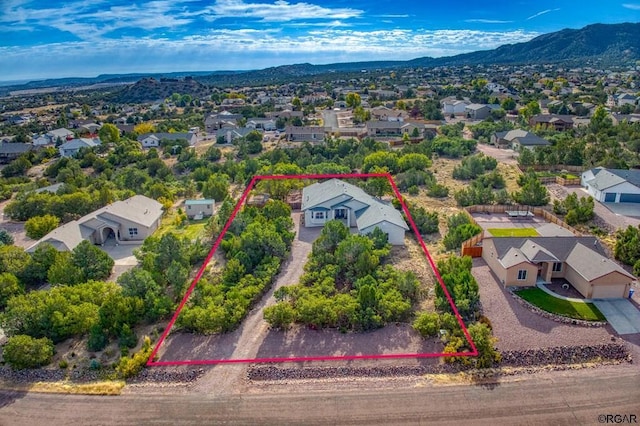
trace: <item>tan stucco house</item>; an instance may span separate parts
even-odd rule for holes
[[[50,232],[26,250],[33,253],[40,244],[48,243],[54,246],[58,251],[72,251],[82,240],[87,240],[94,244],[103,245],[109,238],[113,238],[117,244],[139,243],[149,236],[159,227],[163,212],[161,203],[145,196],[137,195],[125,200],[115,202],[86,215],[79,219],[67,223]]]
[[[636,278],[624,270],[616,263],[607,257],[596,237],[578,237],[562,236],[560,237],[510,238],[485,238],[482,243],[482,257],[504,286],[522,287],[535,286],[538,281],[549,283],[554,278],[564,278],[587,299],[610,298],[621,298],[628,297],[630,287]]]

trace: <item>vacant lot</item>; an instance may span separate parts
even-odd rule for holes
[[[207,336],[178,332],[172,333],[165,343],[161,351],[161,361],[182,360],[277,358],[391,354],[410,353],[440,353],[444,345],[436,339],[425,340],[408,324],[390,325],[384,328],[366,333],[341,333],[335,329],[315,330],[302,326],[295,326],[288,331],[270,330],[263,318],[263,308],[276,302],[273,293],[279,287],[298,283],[311,248],[312,243],[319,235],[321,228],[305,228],[300,226],[300,213],[292,213],[296,229],[296,235],[291,252],[291,258],[284,264],[276,282],[243,322],[240,328],[230,333]],[[407,238],[407,247],[393,247],[389,260],[394,266],[402,270],[413,270],[421,282],[421,290],[424,297],[420,309],[433,309],[433,279],[430,267],[418,243],[412,238]]]

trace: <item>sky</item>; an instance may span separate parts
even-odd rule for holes
[[[305,62],[316,64],[376,60],[404,60],[427,56],[437,57],[494,48],[504,44],[527,41],[538,35],[566,28],[579,28],[594,23],[640,22],[640,0],[495,0],[491,2],[462,0],[451,1],[413,0],[289,0],[0,0],[0,81],[27,80],[63,77],[91,77],[103,74],[146,72],[245,70]]]

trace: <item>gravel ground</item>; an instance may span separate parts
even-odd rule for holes
[[[517,159],[519,155],[518,153],[511,149],[501,149],[494,146],[481,143],[477,144],[477,150],[483,153],[488,156],[492,157],[496,159],[501,163],[512,165],[517,165]]]
[[[498,339],[497,346],[500,351],[565,346],[596,345],[610,343],[613,335],[610,326],[594,328],[562,324],[540,316],[517,303],[507,291],[503,289],[483,259],[475,258],[472,272],[479,284],[480,290],[480,297],[484,314],[491,320],[494,334]]]

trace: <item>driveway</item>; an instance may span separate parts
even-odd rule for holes
[[[511,149],[502,149],[488,144],[478,143],[476,147],[478,151],[479,151],[486,155],[494,158],[500,162],[508,165],[512,165],[516,166],[517,164],[518,153]]]
[[[120,275],[136,266],[139,263],[133,253],[135,249],[140,248],[142,244],[116,244],[114,239],[110,238],[103,246],[99,247],[108,254],[114,261],[114,267],[111,275],[108,281],[116,281]]]
[[[632,302],[627,299],[596,299],[592,302],[602,313],[613,328],[619,335],[623,335],[640,333],[640,312]]]
[[[640,224],[640,218],[627,216],[617,213],[609,209],[605,204],[595,201],[594,206],[594,214],[608,224],[611,232],[620,229],[626,229],[629,225],[635,227]],[[586,197],[590,194],[583,188],[578,186],[565,187],[557,184],[549,184],[547,187],[552,197],[557,199],[562,200],[570,193],[576,193],[580,197]]]

